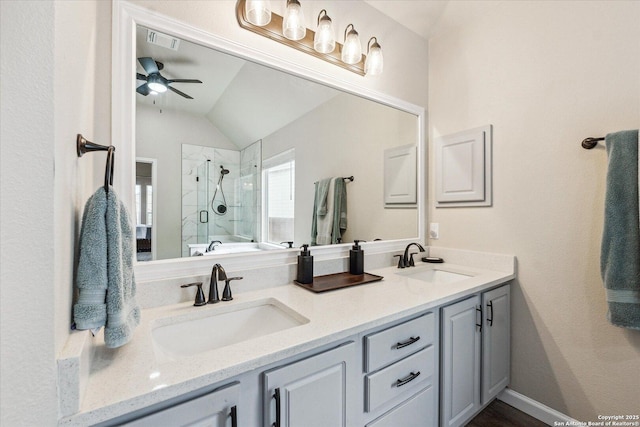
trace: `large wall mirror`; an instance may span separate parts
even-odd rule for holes
[[[332,178],[331,190],[339,178],[346,184],[346,226],[335,240],[323,243],[351,243],[354,239],[385,242],[420,238],[423,197],[416,197],[416,203],[392,205],[385,203],[385,173],[385,153],[400,147],[416,147],[417,153],[422,153],[422,108],[388,99],[372,99],[370,94],[313,80],[312,76],[301,77],[277,68],[280,64],[265,64],[250,60],[236,49],[225,50],[213,36],[205,37],[178,23],[123,3],[120,18],[120,46],[128,46],[127,38],[132,39],[135,50],[120,56],[122,70],[131,70],[131,79],[126,76],[122,98],[126,107],[131,109],[130,126],[135,142],[132,150],[131,197],[135,214],[138,264],[155,260],[200,259],[243,252],[270,253],[283,250],[292,241],[294,247],[313,241],[312,230],[324,226],[314,215],[317,184]],[[417,191],[424,192],[422,156],[418,156]],[[155,85],[158,75],[164,79],[164,88]],[[406,179],[406,173],[398,171],[399,180]]]

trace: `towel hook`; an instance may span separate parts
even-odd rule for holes
[[[107,151],[110,146],[106,146],[95,143],[88,140],[84,138],[81,134],[77,134],[76,144],[77,148],[77,153],[78,157],[82,157],[85,153],[96,151]]]
[[[104,189],[108,193],[110,185],[113,185],[113,180],[115,157],[115,147],[112,145],[107,146],[98,144],[90,141],[85,138],[80,134],[77,134],[76,142],[78,158],[89,152],[100,151],[107,151],[107,158],[105,170]]]
[[[105,170],[104,188],[107,193],[109,192],[109,186],[113,184],[113,176],[115,157],[115,147],[109,146],[107,150],[107,158]]]
[[[592,137],[588,137],[583,140],[581,144],[583,148],[588,149],[592,149],[597,145],[599,140],[600,141],[605,140],[605,138],[603,137],[596,138]]]

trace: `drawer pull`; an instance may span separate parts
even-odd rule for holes
[[[400,387],[412,381],[420,375],[420,371],[416,371],[418,372],[411,372],[410,375],[402,379],[397,379],[396,383],[396,387]]]
[[[418,337],[411,337],[406,341],[402,342],[398,342],[395,347],[395,349],[400,349],[408,346],[411,345],[420,340],[420,336],[416,336]]]

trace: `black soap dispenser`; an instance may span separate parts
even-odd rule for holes
[[[359,245],[360,240],[354,240],[354,244],[350,252],[350,262],[349,273],[355,275],[360,275],[364,273],[364,253],[362,249]]]
[[[297,282],[303,284],[309,284],[313,283],[313,257],[310,253],[308,248],[309,244],[303,244],[301,253],[298,257],[297,274]]]

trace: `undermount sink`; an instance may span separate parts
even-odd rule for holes
[[[222,304],[218,304],[204,308],[194,308],[192,313],[176,318],[158,319],[152,329],[152,336],[154,343],[163,353],[172,358],[188,356],[242,342],[305,324],[310,321],[292,309],[275,299],[270,298],[227,307]],[[197,310],[207,310],[198,314]]]
[[[409,269],[398,272],[396,274],[432,284],[447,284],[454,283],[473,276],[469,275],[436,269],[417,269],[409,268]]]

